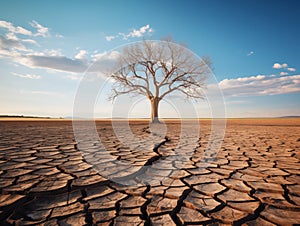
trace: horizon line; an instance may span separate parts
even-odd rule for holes
[[[119,117],[112,117],[114,118],[108,117],[97,117],[93,118],[77,117],[70,117],[72,116],[62,117],[42,116],[22,115],[0,115],[0,119],[6,119],[11,118],[20,119],[18,118],[25,119],[44,119],[73,120],[151,120],[150,118],[142,117],[131,118]],[[259,119],[264,118],[262,119],[287,118],[300,118],[300,115],[287,115],[285,116],[261,116],[241,117],[223,117],[225,118],[219,117],[214,117],[216,118],[208,117],[204,117],[194,118],[186,117],[188,118],[168,117],[162,117],[159,119],[166,120],[178,120],[182,119],[185,120],[196,119],[194,120],[201,119]]]

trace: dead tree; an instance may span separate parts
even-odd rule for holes
[[[211,72],[210,67],[210,60],[206,57],[200,59],[182,45],[176,44],[171,41],[145,41],[135,43],[128,46],[123,49],[119,62],[119,70],[111,74],[114,81],[113,93],[110,98],[113,99],[122,94],[138,94],[146,96],[150,100],[151,106],[151,122],[159,122],[158,113],[159,105],[160,101],[168,95],[176,92],[184,94],[188,98],[203,98],[203,94],[202,89],[204,88],[206,79]]]

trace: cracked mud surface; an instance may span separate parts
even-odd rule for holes
[[[189,137],[189,134],[180,134],[180,124],[174,120],[167,123],[167,138],[162,137],[159,142],[149,139],[149,124],[141,121],[131,123],[131,131],[144,142],[127,146],[116,138],[110,122],[97,122],[97,129],[105,149],[87,141],[80,146],[75,142],[71,122],[65,121],[0,121],[0,225],[193,225],[197,224],[210,225],[291,225],[300,224],[300,120],[284,119],[246,120],[229,120],[222,148],[217,155],[205,168],[201,166],[201,160],[204,155],[210,132],[209,120],[201,122],[201,133],[197,142],[181,144],[177,146],[181,136]],[[126,186],[107,179],[103,174],[129,181],[134,180],[141,182],[138,186]],[[80,148],[88,150],[83,157]],[[89,163],[97,164],[97,172]],[[186,155],[178,157],[182,150]],[[147,184],[147,178],[155,180]]]

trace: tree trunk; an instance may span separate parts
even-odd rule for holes
[[[154,99],[150,99],[151,105],[151,122],[154,123],[160,123],[158,116],[158,108],[160,99],[157,97],[152,98]]]

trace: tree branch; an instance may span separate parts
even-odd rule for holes
[[[131,93],[135,93],[144,95],[150,99],[155,97],[162,99],[167,95],[176,91],[180,92],[188,97],[195,98],[203,98],[201,91],[205,84],[206,79],[210,73],[210,60],[207,58],[203,58],[201,62],[197,57],[190,52],[181,45],[176,45],[169,40],[164,42],[145,41],[137,43],[125,48],[120,62],[121,68],[120,70],[112,75],[112,78],[116,81],[114,85],[113,93],[112,97],[114,98],[119,95]]]

